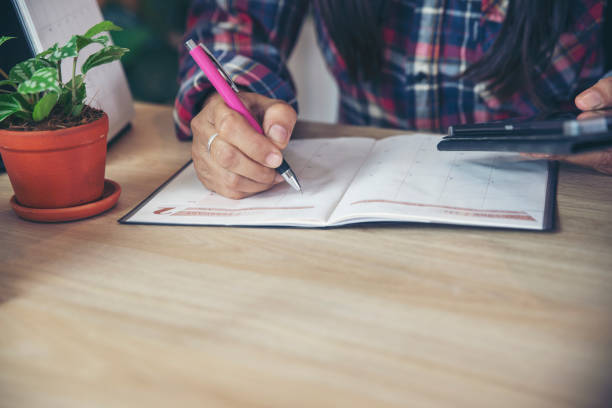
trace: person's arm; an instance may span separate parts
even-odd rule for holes
[[[594,111],[599,109],[612,108],[612,72],[610,72],[592,87],[586,90],[576,97],[575,102],[576,106],[584,112],[577,117],[579,118],[597,114]],[[558,160],[594,169],[602,173],[612,175],[612,148],[606,150],[576,155],[567,155],[525,154],[528,156],[537,159],[541,159]]]
[[[603,42],[605,66],[606,74],[593,86],[580,93],[575,99],[575,106],[586,113],[581,114],[584,116],[590,115],[589,111],[601,109],[612,108],[612,1],[608,1],[605,9],[604,24],[602,36]],[[537,158],[547,158],[553,160],[559,160],[583,166],[592,168],[603,173],[612,175],[612,149],[602,151],[568,156],[558,156],[535,154],[528,155]]]
[[[308,0],[275,1],[263,0],[198,0],[193,3],[188,20],[188,29],[185,38],[204,43],[213,53],[225,70],[242,89],[239,96],[256,119],[260,121],[264,134],[260,134],[251,127],[243,116],[229,108],[201,74],[195,63],[185,49],[181,52],[179,72],[181,86],[175,103],[175,121],[177,134],[180,139],[192,139],[192,159],[199,179],[209,189],[227,197],[238,199],[266,190],[283,180],[274,170],[282,161],[282,150],[287,146],[297,118],[295,91],[286,65],[286,61],[294,45],[308,7]]]
[[[612,108],[612,71],[610,75],[603,78],[592,87],[577,96],[575,102],[577,107],[585,112],[578,117],[588,117],[591,111],[599,109]],[[559,160],[583,166],[592,168],[602,173],[612,175],[612,149],[601,151],[568,156],[550,155],[531,155],[532,157],[541,158],[547,158],[551,160]]]
[[[194,0],[190,8],[184,40],[192,39],[196,42],[202,42],[209,48],[237,84],[242,88],[267,97],[284,101],[297,108],[294,86],[285,63],[294,45],[308,7],[308,0],[297,0],[272,2],[267,0]],[[210,95],[211,85],[201,73],[185,48],[181,47],[179,59],[179,80],[180,88],[175,101],[175,122],[177,136],[181,139],[190,139],[192,135],[190,123],[194,116],[199,113],[205,99]]]
[[[608,108],[612,108],[612,1],[608,1],[606,7],[604,21],[603,41],[605,57],[605,67],[608,72],[603,78],[592,87],[578,95],[575,101],[577,107],[585,112],[585,116],[592,110]],[[600,152],[597,152],[574,156],[562,157],[560,159],[576,164],[593,168],[603,173],[612,174],[612,149]]]
[[[608,1],[605,8],[604,17],[603,35],[604,63],[605,71],[607,72],[599,82],[592,87],[586,90],[576,97],[575,103],[578,108],[585,111],[608,108],[612,107],[612,1]]]

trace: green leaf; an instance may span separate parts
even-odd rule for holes
[[[72,98],[72,80],[63,86],[59,100],[58,105],[63,107],[64,114],[68,115],[71,114],[75,106],[82,104],[86,96],[86,86],[84,82],[85,77],[82,75],[75,76],[76,90],[76,99],[74,104]]]
[[[32,120],[32,112],[28,111],[17,111],[19,112],[15,112],[14,115],[15,116],[25,121],[31,122]]]
[[[74,106],[75,105],[82,104],[86,96],[86,86],[84,82],[85,77],[82,75],[78,75],[75,77],[76,89],[76,99],[74,105],[72,100],[72,79],[62,88],[62,92],[59,99],[58,104],[64,107],[64,113],[69,115],[72,111]]]
[[[86,86],[84,82],[84,76],[80,75],[78,75],[76,83],[77,83],[76,92],[76,100],[77,104],[81,104],[85,98],[86,96]]]
[[[14,87],[18,86],[17,85],[17,82],[10,80],[0,80],[0,87],[8,85]]]
[[[74,35],[68,42],[67,44],[60,48],[57,43],[48,49],[39,54],[38,53],[38,57],[43,59],[53,64],[58,62],[65,58],[75,57],[79,54],[76,51],[76,40]]]
[[[64,107],[64,111],[66,114],[70,112],[71,106],[71,90],[67,88],[62,88],[62,93],[61,91],[60,97],[58,101],[58,105]]]
[[[17,38],[15,37],[7,36],[3,36],[1,37],[0,38],[0,45],[1,45],[5,42],[11,39]]]
[[[80,115],[84,107],[84,104],[76,104],[72,109],[70,114],[72,115],[70,116],[76,117]]]
[[[24,94],[33,94],[46,91],[51,91],[56,93],[59,95],[61,91],[57,78],[57,68],[43,68],[36,71],[31,78],[21,83],[18,88],[18,92]]]
[[[22,111],[29,113],[31,118],[31,113],[33,109],[33,105],[26,99],[25,95],[23,95],[18,93],[14,93],[13,95],[14,97],[21,106]]]
[[[73,58],[78,56],[77,45],[77,36],[73,35],[69,41],[63,46],[51,54],[50,60],[55,61],[62,60],[68,58]]]
[[[36,58],[42,59],[46,59],[45,60],[58,49],[58,43],[55,43],[54,45],[50,47],[46,50],[36,55]]]
[[[82,73],[85,74],[91,69],[97,66],[101,65],[120,59],[125,53],[130,51],[128,49],[113,45],[106,47],[91,55],[88,58],[83,65],[81,69]]]
[[[21,110],[21,106],[14,96],[9,94],[0,94],[0,122],[1,122],[8,117],[17,112]]]
[[[32,116],[34,121],[38,122],[48,117],[49,114],[58,101],[59,93],[51,92],[44,95],[36,104],[33,111]]]
[[[75,75],[74,82],[75,83],[77,88],[79,88],[84,85],[85,76],[78,74],[80,75]],[[67,87],[72,88],[73,86],[73,80],[71,79],[66,85]]]
[[[103,35],[95,38],[91,38],[83,36],[78,35],[76,39],[76,44],[77,52],[78,52],[87,46],[91,44],[96,43],[100,44],[105,47],[109,40],[109,37]]]
[[[84,35],[84,37],[92,38],[95,35],[105,31],[120,31],[123,29],[122,28],[109,21],[103,21],[99,23],[90,28]]]
[[[16,82],[22,82],[27,80],[31,78],[35,72],[43,68],[50,67],[51,65],[50,63],[42,59],[38,58],[31,58],[16,65],[10,70],[9,75],[9,79]]]

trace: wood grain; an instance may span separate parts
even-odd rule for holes
[[[194,227],[122,226],[116,221],[190,158],[190,144],[174,139],[170,107],[138,104],[133,129],[110,146],[106,174],[124,188],[117,207],[104,214],[84,221],[46,225],[19,220],[10,208],[11,187],[7,175],[0,176],[0,407],[271,407],[506,407],[572,407],[605,406],[609,403],[612,366],[612,179],[581,168],[561,166],[558,194],[558,231],[547,233],[419,225],[353,227],[321,230]],[[391,130],[299,123],[295,137],[325,137],[337,135],[382,136],[398,132]]]

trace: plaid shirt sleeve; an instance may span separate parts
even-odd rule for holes
[[[286,67],[286,61],[294,45],[308,7],[308,0],[197,0],[192,3],[188,16],[185,40],[190,39],[201,42],[209,48],[237,84],[254,92],[291,103],[297,110],[295,91],[289,72]],[[175,101],[174,120],[178,139],[188,139],[192,137],[190,126],[191,119],[198,113],[204,100],[212,87],[183,46],[179,58],[179,91]]]

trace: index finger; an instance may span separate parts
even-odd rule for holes
[[[268,138],[254,130],[243,116],[223,103],[220,103],[211,113],[210,121],[218,132],[220,137],[230,144],[234,146],[248,157],[266,167],[275,168],[281,165],[282,159],[282,153]]]

